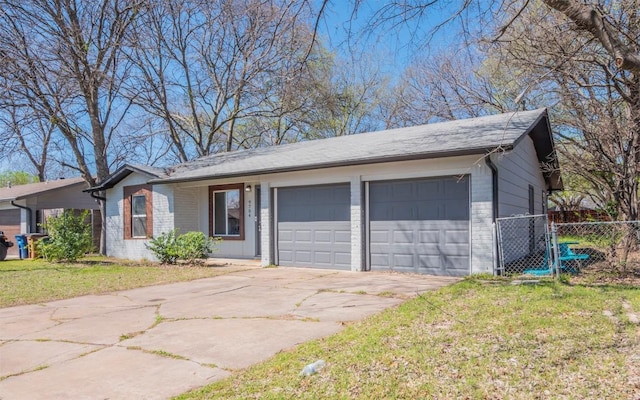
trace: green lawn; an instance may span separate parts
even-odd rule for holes
[[[0,307],[6,307],[25,304],[31,304],[89,294],[97,294],[158,284],[185,281],[224,274],[238,267],[176,266],[171,267],[148,263],[134,263],[127,261],[121,261],[100,257],[91,257],[74,264],[50,263],[40,259],[32,260],[6,260],[0,262]]]
[[[235,371],[229,378],[178,398],[185,399],[231,398],[240,399],[424,399],[466,398],[473,399],[590,398],[635,399],[640,397],[640,331],[637,321],[640,317],[640,290],[635,287],[570,285],[557,281],[544,281],[537,284],[511,285],[509,281],[483,281],[468,279],[460,283],[419,297],[361,322],[351,324],[342,332],[328,338],[311,342],[281,353],[266,362],[245,370]],[[53,264],[40,260],[16,260],[0,262],[0,307],[35,303],[87,294],[94,294],[156,284],[188,280],[228,273],[233,267],[177,266],[171,267],[123,262],[102,258],[92,258],[78,264]],[[326,366],[316,375],[300,378],[299,373],[304,365],[319,359],[326,360]]]
[[[482,282],[469,279],[453,286],[425,294],[398,307],[349,326],[342,332],[331,337],[311,342],[279,354],[270,360],[243,371],[235,371],[231,377],[191,393],[183,394],[179,399],[451,399],[524,399],[541,398],[592,399],[637,399],[640,395],[640,364],[639,327],[628,314],[640,314],[640,290],[633,288],[571,286],[554,281],[515,286],[505,282]],[[318,374],[307,377],[298,376],[303,366],[318,359],[326,360],[326,365]]]

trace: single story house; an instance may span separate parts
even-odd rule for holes
[[[15,242],[15,236],[18,235],[43,232],[41,224],[46,220],[48,215],[53,215],[60,210],[68,209],[75,210],[91,210],[94,241],[99,245],[101,222],[98,202],[84,191],[89,186],[81,177],[69,179],[62,179],[0,188],[0,231],[4,231],[10,241]],[[14,246],[8,249],[8,256],[18,256],[18,246]]]
[[[546,212],[547,193],[563,189],[546,108],[446,122],[211,155],[165,169],[126,164],[92,190],[106,192],[106,248],[109,256],[134,259],[155,259],[145,245],[151,237],[176,228],[182,233],[196,230],[223,239],[216,257],[260,258],[262,265],[296,266],[353,270],[391,270],[455,276],[494,271],[495,259],[494,221],[495,217],[526,213],[539,214]]]

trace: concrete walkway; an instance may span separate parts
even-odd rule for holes
[[[278,352],[307,341],[336,333],[343,328],[342,321],[354,321],[379,312],[419,293],[454,282],[454,278],[384,273],[357,273],[323,270],[288,268],[249,268],[240,271],[234,265],[226,275],[194,281],[142,288],[103,295],[86,296],[43,304],[0,309],[0,400],[25,399],[166,399],[228,376],[235,371],[270,358]]]

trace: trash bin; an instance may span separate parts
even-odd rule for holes
[[[35,233],[33,233],[26,235],[28,250],[29,259],[30,258],[32,259],[40,257],[37,251],[36,242],[43,238],[47,236],[47,235]]]
[[[27,239],[26,235],[16,235],[15,237],[19,252],[19,255],[20,259],[27,259],[29,255],[27,245]]]

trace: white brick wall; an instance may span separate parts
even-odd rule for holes
[[[149,178],[134,173],[124,179],[106,193],[106,214],[105,221],[107,233],[106,242],[107,255],[115,257],[136,260],[146,259],[156,260],[155,255],[145,247],[149,240],[134,239],[124,240],[123,203],[123,187],[128,186],[145,184]],[[155,236],[173,229],[173,188],[169,185],[158,185],[153,187],[153,235]]]
[[[175,226],[174,221],[174,211],[175,207],[174,200],[173,189],[172,185],[153,185],[153,236],[155,237],[173,230]]]
[[[494,255],[493,229],[492,176],[491,170],[482,162],[478,164],[472,169],[471,182],[471,273],[493,273],[494,263],[493,257]]]
[[[280,186],[329,183],[348,179],[351,185],[351,263],[353,271],[361,271],[364,265],[363,204],[362,181],[470,174],[471,217],[471,273],[493,272],[492,179],[491,170],[474,156],[434,160],[427,160],[347,167],[261,176],[261,209],[258,214],[262,224],[261,239],[261,264],[265,266],[274,263],[275,256],[272,252],[272,241],[271,188]],[[177,227],[183,232],[197,230],[207,231],[209,226],[203,226],[207,220],[208,194],[206,186],[221,183],[208,181],[199,186],[177,188],[170,185],[154,185],[154,235]],[[146,179],[133,173],[108,193],[106,222],[108,226],[107,250],[110,255],[134,259],[147,258],[152,260],[153,256],[145,247],[143,240],[123,240],[123,230],[121,217],[122,205],[122,187],[144,183]],[[230,243],[223,256],[246,258],[250,255],[244,247],[254,249],[253,239],[247,239],[239,250]],[[254,218],[247,218],[247,224],[254,225]]]
[[[360,176],[351,177],[350,187],[351,185],[351,202],[350,207],[351,229],[351,270],[355,272],[362,271],[363,267],[362,250],[363,250],[362,219],[362,201],[363,197],[362,192],[362,182]]]
[[[270,202],[271,198],[270,194],[271,190],[269,183],[265,182],[261,182],[261,208],[260,212],[261,224],[261,266],[268,266],[274,262],[274,258],[272,254],[271,239],[271,206]]]
[[[144,245],[145,240],[124,240],[123,205],[123,187],[142,184],[146,183],[146,179],[138,174],[131,174],[111,189],[106,192],[106,216],[104,221],[107,233],[106,240],[106,247],[107,255],[119,258],[134,259],[154,259],[144,255],[148,251]]]
[[[201,231],[207,233],[208,227],[201,227],[199,221],[199,189],[195,188],[174,188],[174,222],[175,226],[179,231],[179,233],[185,233],[191,231]]]

